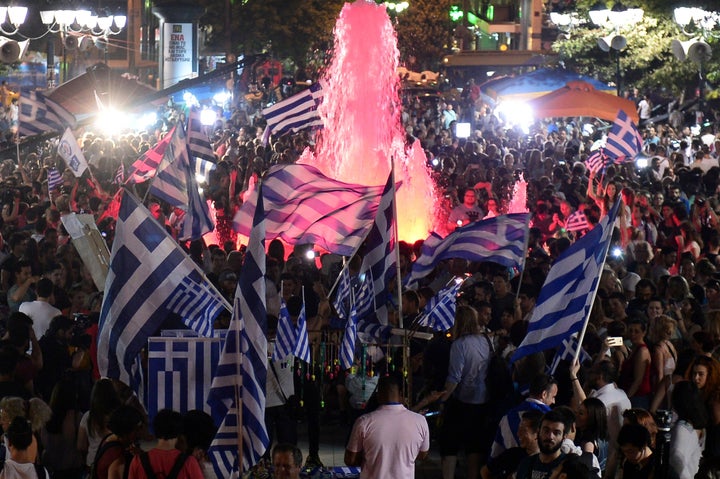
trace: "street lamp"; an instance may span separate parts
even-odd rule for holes
[[[609,35],[598,38],[597,42],[600,49],[605,52],[609,52],[613,49],[616,53],[616,86],[617,96],[621,96],[622,90],[621,82],[622,78],[620,64],[620,53],[627,45],[627,41],[626,37],[620,34],[621,30],[635,25],[644,19],[644,11],[639,8],[626,9],[621,4],[616,3],[612,10],[605,8],[594,9],[589,11],[589,15],[592,23],[603,28],[613,30]]]
[[[674,19],[685,35],[692,38],[690,40],[682,41],[676,39],[672,40],[671,46],[674,56],[681,62],[688,59],[698,65],[698,110],[701,115],[704,109],[705,63],[712,57],[712,48],[704,40],[710,37],[720,38],[720,33],[714,30],[720,26],[720,13],[707,11],[694,7],[679,7],[674,10]]]

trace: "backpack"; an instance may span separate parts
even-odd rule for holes
[[[95,455],[89,474],[88,479],[98,479],[96,467],[97,469],[98,460],[109,450],[116,447],[123,449],[123,455],[125,456],[126,466],[124,469],[124,479],[127,479],[129,472],[129,465],[132,455],[126,452],[119,441],[105,441],[112,434],[108,434],[102,439],[99,447]]]
[[[177,458],[170,471],[164,479],[177,479],[178,476],[188,457],[188,454],[181,453]],[[158,479],[156,473],[152,468],[150,462],[148,453],[144,451],[139,456],[140,461],[146,475],[147,479]]]

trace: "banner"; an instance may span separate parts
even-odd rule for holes
[[[78,178],[81,177],[84,172],[88,167],[87,161],[70,128],[67,128],[60,141],[58,148],[58,153],[63,159],[67,165],[73,172],[74,176]]]

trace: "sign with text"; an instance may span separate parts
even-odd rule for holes
[[[192,31],[193,27],[193,23],[163,23],[163,44],[164,48],[163,55],[163,88],[167,88],[184,79],[193,78],[193,58],[194,52]]]

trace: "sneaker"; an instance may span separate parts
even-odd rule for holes
[[[307,458],[303,467],[304,470],[309,471],[314,470],[318,468],[323,468],[324,466],[320,459],[318,455],[309,455]]]

